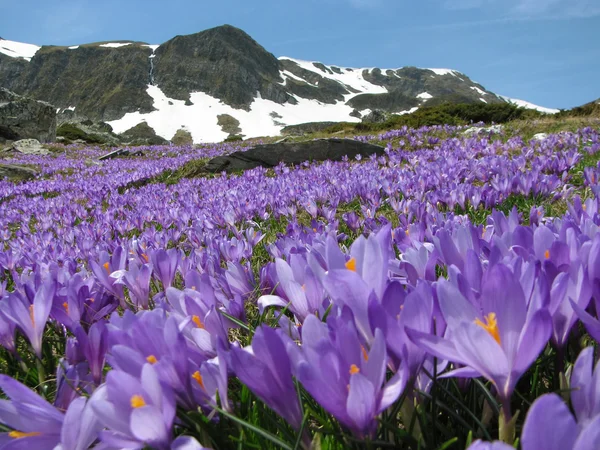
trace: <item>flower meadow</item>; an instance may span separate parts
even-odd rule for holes
[[[176,176],[190,163],[244,148],[227,144],[199,147],[143,147],[144,156],[97,161],[105,149],[65,147],[49,156],[13,156],[10,162],[38,166],[42,173],[33,180],[17,184],[0,180],[0,390],[0,449],[264,449],[343,449],[348,448],[582,450],[600,449],[600,374],[594,349],[600,337],[600,187],[600,132],[593,128],[550,135],[540,141],[487,133],[465,136],[461,127],[435,126],[356,137],[386,146],[386,156],[288,166],[190,178]]]

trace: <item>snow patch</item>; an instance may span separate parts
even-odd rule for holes
[[[430,68],[426,70],[428,70],[433,71],[435,74],[440,76],[449,75],[457,76],[455,70],[449,69]]]
[[[107,44],[102,44],[98,46],[100,47],[113,48],[117,48],[129,45],[131,45],[131,43],[105,43]]]
[[[341,73],[337,73],[332,70],[330,66],[324,65],[325,68],[330,70],[333,73],[325,72],[314,66],[313,62],[287,57],[280,57],[279,60],[288,60],[294,62],[303,69],[310,71],[324,77],[338,82],[362,93],[374,94],[385,93],[389,92],[385,87],[373,84],[364,79],[363,74],[363,70],[372,71],[373,68],[354,69],[348,70],[348,67]],[[344,97],[346,101],[358,94],[349,94]],[[304,80],[296,76],[296,79]]]
[[[402,111],[394,114],[400,115],[411,114],[418,110],[420,108],[416,107],[414,107],[408,110]]]
[[[479,100],[485,103],[489,103],[483,98],[479,98]]]
[[[536,105],[532,103],[523,100],[515,99],[500,95],[499,97],[507,101],[508,102],[527,109],[533,109],[544,113],[551,114],[555,114],[560,111],[557,109],[548,108]]]
[[[121,133],[144,121],[160,136],[166,139],[171,139],[177,130],[184,127],[190,132],[195,143],[206,142],[220,142],[228,136],[217,123],[217,115],[227,114],[238,120],[245,138],[278,135],[284,126],[308,122],[331,121],[359,122],[359,119],[351,116],[353,109],[342,101],[332,104],[324,104],[315,100],[311,100],[295,97],[297,105],[287,103],[282,105],[266,99],[262,99],[258,94],[248,110],[235,109],[215,98],[201,92],[191,93],[190,98],[192,105],[186,106],[184,101],[169,98],[156,86],[148,85],[147,92],[153,99],[153,105],[156,110],[149,113],[128,113],[123,118],[108,122],[116,133]],[[271,116],[273,112],[280,116],[275,124]]]
[[[151,48],[154,53],[156,50],[160,45],[161,44],[152,45],[148,45],[144,44],[141,46]]]
[[[0,38],[0,53],[13,57],[18,58],[23,58],[29,61],[41,47],[31,44],[22,43],[3,39]]]
[[[79,45],[74,45],[76,46],[71,46],[67,48],[69,49],[75,49],[79,48]]]
[[[487,92],[483,91],[483,90],[475,86],[471,86],[470,88],[478,93],[483,96],[483,95],[487,95]]]
[[[433,98],[433,96],[427,92],[424,92],[419,94],[415,97],[422,99],[429,99]]]

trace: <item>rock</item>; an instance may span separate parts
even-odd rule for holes
[[[362,120],[362,122],[375,123],[384,123],[387,119],[386,113],[380,110],[373,110],[365,116]]]
[[[123,148],[120,148],[102,156],[97,159],[101,161],[118,157],[144,156],[144,153],[140,150],[135,150]]]
[[[240,123],[237,119],[230,115],[226,114],[217,115],[217,123],[221,128],[222,131],[231,135],[239,135],[243,130],[239,127]]]
[[[171,139],[171,142],[175,145],[179,146],[188,145],[192,145],[193,143],[193,138],[190,132],[184,129],[179,129]]]
[[[500,134],[503,130],[503,126],[501,125],[491,125],[493,126],[485,127],[471,127],[463,131],[462,134],[466,136],[473,136],[478,134],[487,132],[488,133]]]
[[[285,127],[281,130],[281,135],[285,136],[294,135],[303,135],[322,131],[332,126],[337,124],[337,122],[308,122],[294,125],[290,125]]]
[[[121,139],[126,143],[130,145],[168,145],[168,140],[156,135],[155,131],[145,122],[138,123],[139,124],[124,132],[120,135]]]
[[[74,120],[62,122],[57,129],[57,136],[73,142],[80,140],[88,144],[106,144],[117,145],[121,142],[118,135],[112,132],[112,127],[108,124],[104,122],[93,122],[88,119],[80,121]]]
[[[368,156],[372,154],[381,155],[386,154],[383,147],[354,140],[334,138],[330,139],[321,139],[303,142],[279,143],[258,145],[244,152],[236,152],[225,156],[221,156],[211,159],[204,168],[209,172],[213,172],[246,170],[258,167],[273,167],[281,163],[297,165],[309,160],[314,161],[322,161],[326,160],[339,161],[345,156],[353,160],[356,155]]]
[[[0,87],[0,143],[7,140],[32,139],[36,139],[41,142],[51,142],[55,141],[56,135],[56,110],[52,105],[17,95],[6,89]]]
[[[43,155],[47,155],[51,152],[47,148],[43,147],[38,140],[34,139],[23,139],[13,143],[11,147],[8,148],[7,152],[16,152],[24,154]]]
[[[548,134],[546,133],[536,133],[532,138],[532,140],[539,140],[537,141],[545,140],[548,136]]]
[[[16,182],[17,181],[24,181],[32,179],[38,174],[38,171],[29,167],[19,165],[7,164],[0,164],[0,179],[4,179],[6,178],[10,181]]]

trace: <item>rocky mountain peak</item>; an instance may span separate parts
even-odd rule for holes
[[[285,102],[288,97],[284,89],[277,87],[276,82],[281,81],[278,59],[266,50],[241,29],[228,25],[224,25],[195,34],[178,36],[157,47],[155,62],[155,76],[156,82],[168,97],[189,101],[190,93],[200,91],[220,99],[225,103],[233,107],[247,110],[258,92],[265,98],[281,103]]]

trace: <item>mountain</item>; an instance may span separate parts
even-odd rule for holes
[[[195,142],[220,141],[233,133],[248,137],[277,135],[284,126],[317,121],[357,121],[374,110],[400,114],[445,102],[478,103],[502,103],[510,101],[489,91],[460,72],[448,69],[424,69],[409,67],[393,69],[340,67],[286,57],[276,58],[242,30],[226,25],[193,34],[176,37],[160,45],[131,41],[103,42],[71,46],[37,46],[0,39],[0,85],[18,94],[49,102],[57,107],[60,119],[89,119],[108,122],[118,134],[144,121],[162,137],[170,140],[180,128],[189,131]],[[525,107],[536,107],[525,102]]]

